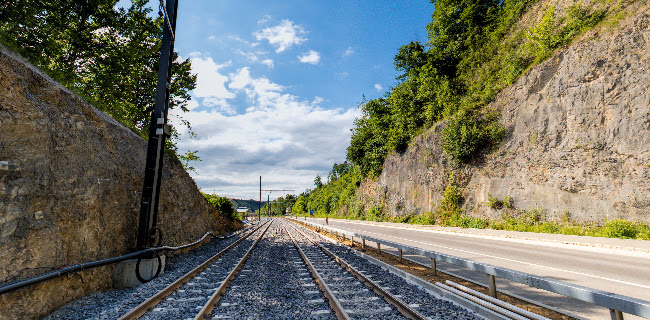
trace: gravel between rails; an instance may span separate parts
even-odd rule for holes
[[[258,244],[215,306],[210,319],[336,319],[322,293],[307,268],[283,227],[281,221],[275,220],[265,236]]]
[[[388,303],[371,290],[351,273],[327,255],[319,248],[290,226],[287,227],[289,231],[317,271],[330,288],[345,310],[351,319],[406,319],[403,315]]]
[[[346,261],[429,318],[434,319],[484,319],[479,316],[449,301],[437,298],[423,289],[358,256],[348,247],[331,243],[323,237],[297,224],[276,220],[258,245],[215,307],[211,319],[335,319],[334,314],[281,224],[290,224]],[[66,305],[43,319],[116,319],[178,278],[241,237],[242,233],[237,236],[227,239],[212,239],[206,244],[188,253],[168,259],[165,273],[152,281],[136,288],[93,294]],[[374,314],[351,306],[349,315],[355,319],[391,319],[404,318],[392,308],[389,312],[367,287],[348,290],[346,284],[357,279],[346,273],[324,271],[321,276],[334,279],[332,289],[340,300],[368,300],[367,309],[372,309]],[[166,306],[162,305],[158,311],[168,312],[151,315],[145,319],[191,319],[198,310],[195,301],[184,296],[174,298],[180,300]],[[320,254],[309,248],[313,246],[290,226],[286,226],[311,260],[315,260]],[[255,233],[238,247],[249,247],[260,233]],[[217,282],[211,287],[218,287]]]
[[[326,239],[322,236],[293,222],[292,225],[296,227],[312,239],[346,261],[372,280],[378,283],[392,294],[397,296],[412,307],[431,319],[461,319],[465,320],[482,319],[484,318],[464,308],[444,299],[437,298],[425,290],[418,286],[408,282],[403,278],[398,276],[379,266],[374,264],[363,258],[356,255],[352,249],[342,245],[333,243]]]
[[[68,320],[87,319],[117,319],[128,311],[167,286],[177,279],[240,238],[252,229],[246,229],[232,237],[225,239],[213,238],[203,245],[186,253],[168,258],[164,273],[151,281],[134,288],[97,293],[78,299],[63,306],[42,319],[47,320],[64,319]]]

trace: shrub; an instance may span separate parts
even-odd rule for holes
[[[443,129],[442,136],[442,144],[444,152],[453,159],[456,163],[468,163],[476,154],[497,144],[501,141],[505,133],[505,129],[498,123],[498,115],[494,114],[480,116],[470,115],[469,112],[462,112],[447,121],[447,126]]]
[[[435,224],[435,215],[431,212],[426,212],[424,213],[412,216],[409,220],[410,225],[411,224],[422,225],[431,225]]]
[[[637,229],[631,222],[624,220],[616,220],[612,221],[608,221],[606,225],[604,231],[606,237],[615,238],[627,238],[634,239],[638,233]]]
[[[210,204],[224,216],[232,220],[241,220],[241,219],[236,212],[232,203],[227,197],[221,197],[216,195],[208,194],[202,194]]]

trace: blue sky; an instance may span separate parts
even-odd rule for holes
[[[192,175],[202,191],[237,198],[258,198],[259,176],[263,176],[263,189],[294,189],[296,194],[314,187],[313,182],[317,173],[325,177],[335,162],[344,162],[353,120],[361,114],[358,107],[364,95],[370,99],[379,97],[395,83],[396,72],[393,65],[393,58],[399,47],[413,41],[427,42],[425,25],[430,21],[434,6],[426,0],[394,1],[297,1],[256,1],[180,0],[175,48],[183,58],[190,58],[198,78],[189,113],[172,113],[172,123],[179,116],[190,121],[197,136],[192,138],[181,128],[180,151],[196,150],[203,161],[192,164],[197,169]],[[283,193],[271,193],[272,199]]]

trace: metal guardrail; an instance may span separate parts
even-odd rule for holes
[[[436,252],[402,244],[357,233],[329,227],[303,220],[295,219],[295,220],[327,231],[361,239],[394,248],[403,251],[441,261],[484,273],[488,275],[505,279],[576,299],[609,308],[612,320],[623,320],[623,312],[650,319],[650,301],[642,300],[613,293],[572,284],[562,281],[517,271]]]

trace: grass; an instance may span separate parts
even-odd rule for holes
[[[340,218],[352,220],[379,221],[387,222],[406,223],[414,225],[437,225],[451,227],[486,229],[553,234],[558,234],[627,239],[650,240],[650,226],[640,223],[632,222],[625,220],[611,220],[602,225],[590,223],[579,223],[566,220],[562,222],[544,221],[545,212],[541,209],[525,210],[511,210],[517,213],[516,218],[512,215],[504,215],[498,219],[490,220],[479,217],[474,217],[457,212],[447,216],[439,211],[393,217],[386,215],[381,207],[375,206],[365,214],[344,216],[338,215],[328,215],[332,218]]]

